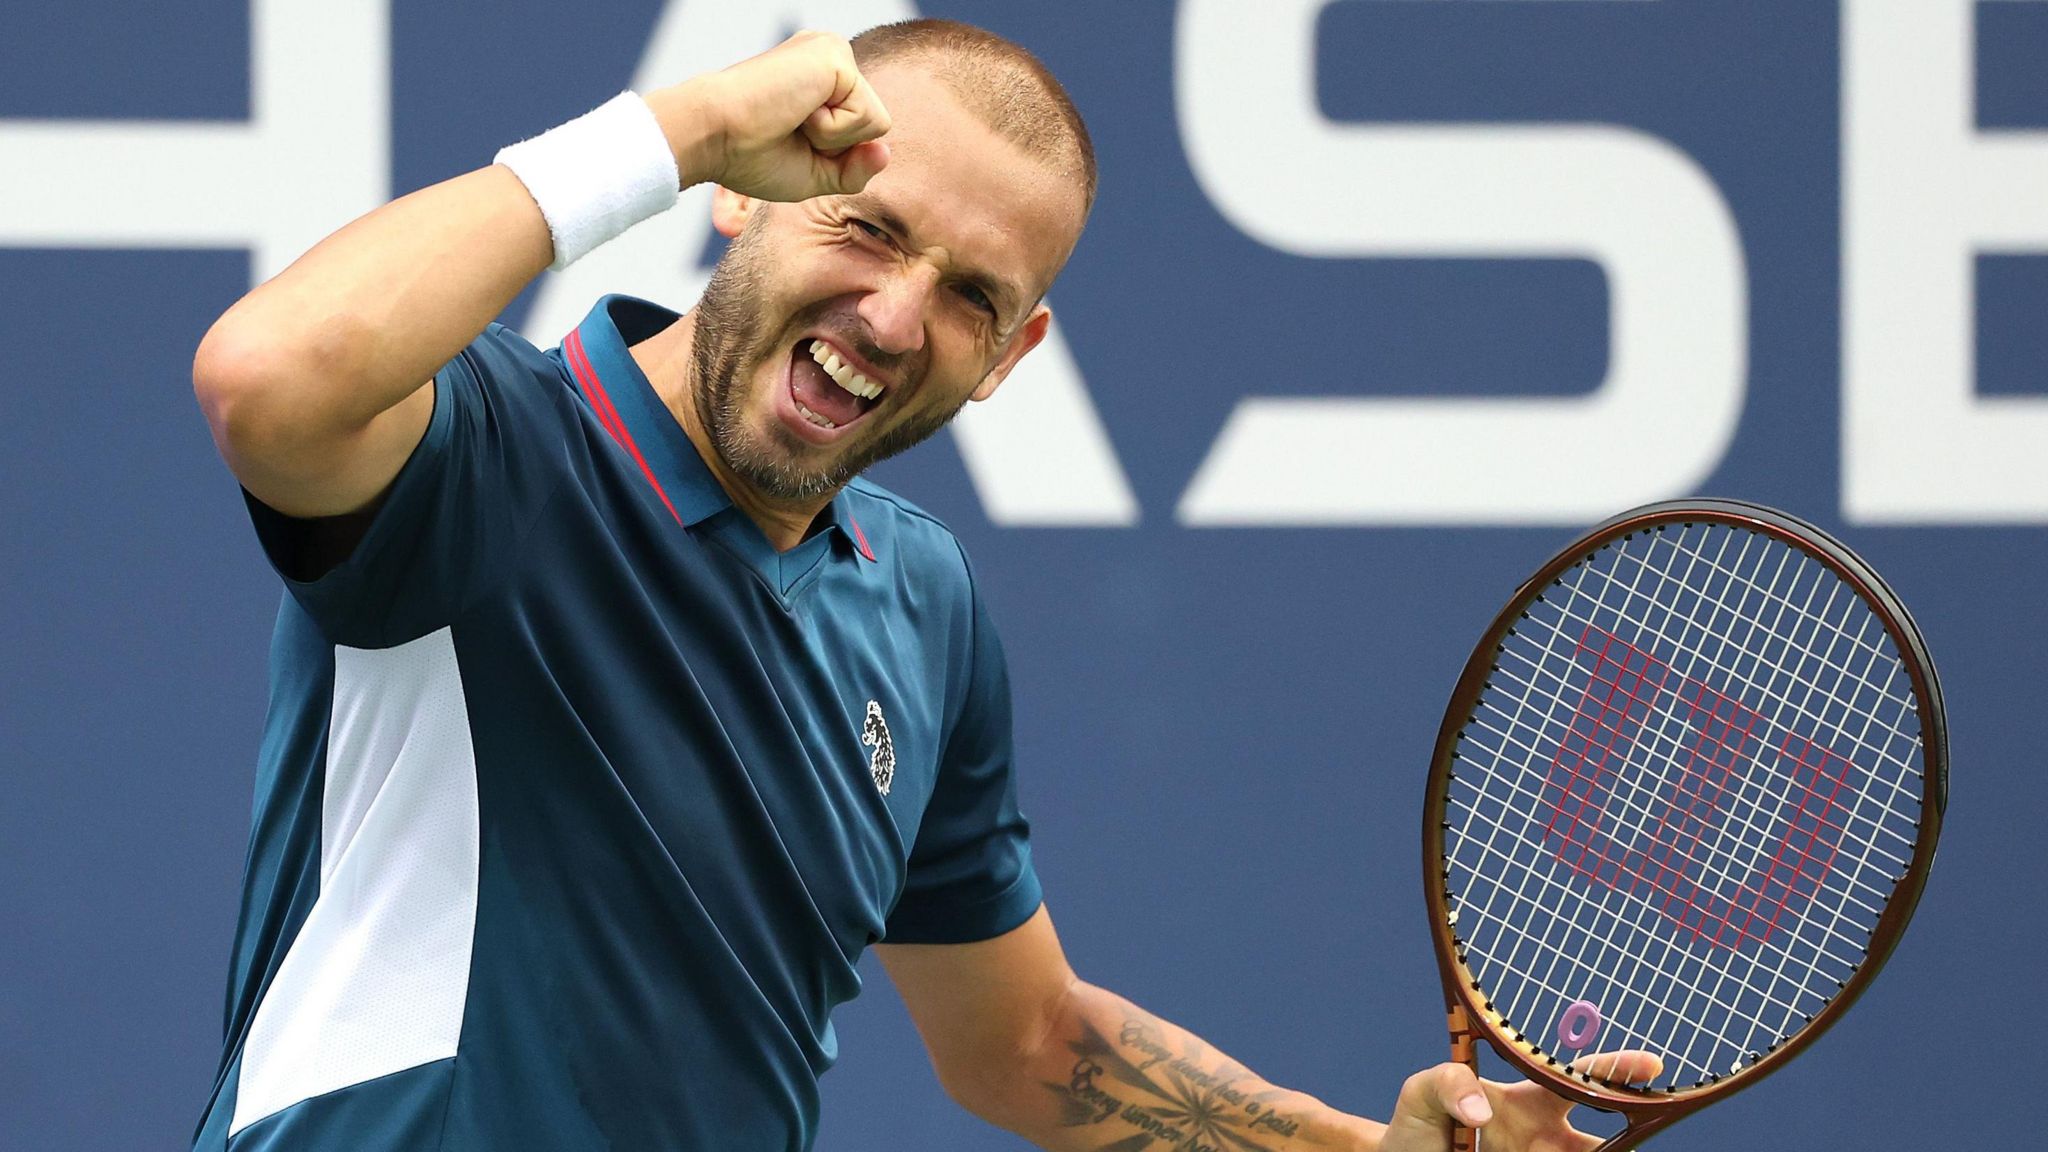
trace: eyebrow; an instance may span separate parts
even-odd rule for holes
[[[999,312],[1007,313],[1022,299],[1022,293],[997,276],[974,267],[957,266],[957,273],[961,278],[981,289],[996,305]],[[872,216],[878,224],[915,246],[914,233],[897,213],[865,193],[850,196],[847,201],[864,214]]]

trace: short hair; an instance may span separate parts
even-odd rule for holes
[[[988,127],[1030,154],[1060,167],[1078,179],[1084,191],[1084,217],[1093,206],[1097,188],[1097,164],[1090,135],[1080,114],[1062,84],[1041,61],[1019,44],[979,27],[947,19],[923,18],[872,27],[850,40],[857,65],[864,70],[892,61],[915,60],[931,64],[935,75]]]

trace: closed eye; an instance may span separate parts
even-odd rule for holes
[[[971,304],[991,317],[997,316],[997,309],[986,293],[979,287],[971,283],[963,283],[958,286],[958,291]]]
[[[859,217],[848,217],[849,221],[852,226],[869,238],[885,242],[891,242],[891,237],[883,228]]]

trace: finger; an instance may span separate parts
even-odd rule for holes
[[[890,155],[887,143],[875,140],[858,144],[835,157],[820,157],[819,162],[824,184],[828,192],[842,194],[857,193],[889,163]]]
[[[1620,1050],[1612,1052],[1591,1054],[1575,1059],[1571,1065],[1572,1069],[1612,1083],[1629,1084],[1653,1080],[1662,1074],[1663,1060],[1654,1053],[1641,1050]]]
[[[1638,1083],[1654,1079],[1661,1073],[1663,1063],[1660,1057],[1650,1052],[1638,1050],[1622,1050],[1608,1053],[1588,1054],[1573,1061],[1570,1066],[1572,1071],[1588,1074],[1598,1079],[1617,1084]],[[1561,1121],[1575,1106],[1574,1102],[1547,1090],[1540,1090],[1519,1094],[1518,1099],[1526,1097],[1527,1106]],[[1518,1092],[1525,1086],[1517,1085],[1510,1093]]]
[[[887,110],[866,80],[853,69],[849,59],[846,69],[830,100],[810,113],[804,121],[801,130],[807,142],[817,151],[828,153],[837,152],[880,137],[888,131],[892,122]]]

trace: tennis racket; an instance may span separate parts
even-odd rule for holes
[[[1871,568],[1831,536],[1785,513],[1737,501],[1699,500],[1642,506],[1596,527],[1542,566],[1487,629],[1455,687],[1433,755],[1423,821],[1424,886],[1456,1060],[1476,1069],[1479,1039],[1531,1080],[1576,1103],[1622,1115],[1626,1125],[1599,1152],[1623,1152],[1696,1110],[1759,1081],[1813,1042],[1867,987],[1896,945],[1920,896],[1934,855],[1948,788],[1945,722],[1936,673],[1909,613]],[[1653,1083],[1608,1083],[1590,1053],[1646,1049],[1665,1061]],[[1458,1152],[1478,1146],[1473,1130],[1454,1130]]]

